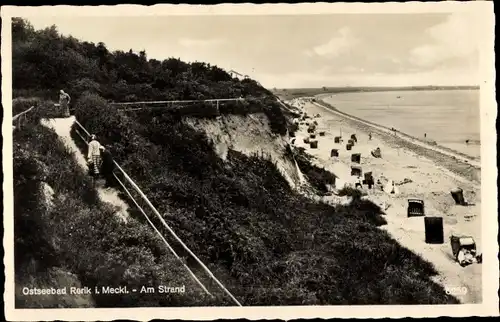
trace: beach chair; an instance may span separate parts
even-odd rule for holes
[[[425,216],[424,207],[424,201],[420,199],[408,199],[407,217]]]
[[[346,147],[347,150],[351,150],[352,149],[352,145],[351,144],[347,144]]]
[[[462,266],[473,263],[474,258],[478,264],[482,262],[482,256],[477,254],[476,242],[472,236],[464,236],[450,235],[450,242],[453,256],[458,263]]]
[[[362,174],[362,168],[358,166],[351,166],[351,176],[361,176]]]
[[[336,136],[334,139],[335,144],[336,143],[340,143],[341,139],[341,137],[340,136]]]
[[[378,148],[376,149],[372,151],[371,150],[371,155],[376,158],[381,158],[381,152],[380,148]]]
[[[314,149],[318,148],[318,141],[316,140],[314,141],[310,141],[310,148]]]
[[[315,139],[316,137],[316,135],[311,133],[310,136],[311,139]]]
[[[462,249],[464,249],[476,251],[476,244],[474,238],[471,236],[463,236],[451,235],[450,238],[450,242],[452,250],[453,255],[456,259],[458,252]]]
[[[309,144],[310,141],[309,138],[304,138],[303,141],[305,144]]]
[[[443,217],[424,217],[425,233],[425,242],[428,244],[444,244],[444,236]]]
[[[357,143],[357,138],[355,134],[352,134],[351,137],[352,140]]]
[[[355,153],[351,155],[351,162],[358,163],[359,165],[361,158],[361,154],[359,153]]]
[[[339,157],[339,154],[338,149],[332,149],[331,152],[330,156],[333,157]]]
[[[348,144],[350,144],[352,146],[354,146],[355,142],[354,144],[354,140],[350,139],[348,140]]]
[[[320,136],[325,136],[325,131],[322,131],[320,132],[319,133]]]

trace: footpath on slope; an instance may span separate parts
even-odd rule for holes
[[[72,154],[79,165],[87,173],[88,171],[88,165],[85,157],[78,148],[71,137],[71,128],[75,121],[75,117],[72,116],[68,118],[41,119],[41,124],[54,130],[61,140]],[[128,205],[120,198],[117,190],[112,188],[103,188],[96,184],[96,188],[99,197],[102,201],[111,205],[116,209],[116,215],[126,223],[129,217],[128,209]]]
[[[306,102],[299,105],[310,116],[321,114],[319,118],[308,119],[304,122],[318,122],[317,132],[326,131],[325,136],[317,136],[318,148],[312,149],[303,140],[309,136],[306,124],[301,125],[296,135],[295,145],[306,148],[307,152],[316,157],[325,168],[338,176],[337,185],[338,189],[345,185],[353,185],[355,178],[351,174],[351,153],[361,153],[361,165],[363,172],[372,172],[375,179],[392,180],[396,183],[410,181],[398,186],[400,193],[396,195],[388,194],[376,186],[370,191],[365,185],[362,190],[367,193],[367,198],[385,209],[387,225],[381,227],[402,245],[434,265],[439,274],[432,279],[448,290],[455,290],[465,287],[467,291],[465,295],[454,294],[462,303],[479,303],[482,299],[482,264],[473,264],[463,268],[453,259],[449,238],[452,234],[473,236],[476,241],[479,251],[481,251],[481,200],[480,187],[467,180],[463,180],[439,167],[432,161],[402,147],[394,147],[386,143],[383,136],[375,135],[369,140],[368,133],[364,133],[361,128],[357,128],[352,120],[346,120],[345,116],[318,105]],[[425,242],[425,232],[424,219],[420,217],[407,218],[407,198],[416,198],[424,200],[426,216],[443,216],[445,244],[432,245]],[[449,191],[458,186],[462,187],[466,198],[476,205],[465,207],[456,205]],[[358,142],[349,152],[344,145],[351,134],[356,134]],[[381,147],[382,155],[381,159],[371,157],[370,151]],[[339,135],[341,127],[344,141],[342,144],[334,144],[334,137]],[[338,149],[340,156],[336,158],[330,158],[330,149]],[[324,197],[325,201],[336,202],[330,197]]]

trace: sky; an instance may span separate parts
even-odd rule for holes
[[[465,13],[399,14],[344,14],[209,16],[88,17],[48,16],[25,17],[37,29],[56,24],[60,33],[96,43],[104,42],[109,50],[146,50],[148,58],[162,59],[173,57],[190,62],[201,61],[250,76],[268,88],[296,88],[332,86],[408,86],[431,85],[479,85],[479,54],[477,40],[480,35],[472,16]]]

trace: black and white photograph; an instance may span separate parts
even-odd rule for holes
[[[4,297],[11,319],[43,318],[55,320],[166,318],[251,318],[460,316],[498,316],[498,281],[496,131],[493,2],[445,3],[250,5],[188,6],[184,5],[77,7],[68,6],[2,7],[2,69],[4,208],[6,289]]]

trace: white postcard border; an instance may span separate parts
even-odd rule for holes
[[[404,3],[342,3],[328,4],[324,3],[304,4],[271,4],[265,5],[243,4],[229,4],[209,6],[171,5],[140,6],[136,5],[101,6],[54,6],[28,7],[5,6],[1,8],[2,24],[2,103],[4,107],[4,120],[2,128],[3,139],[4,203],[4,259],[6,280],[4,295],[6,320],[65,320],[69,321],[126,319],[147,320],[156,318],[171,319],[210,320],[222,318],[229,319],[238,318],[257,319],[340,318],[354,317],[359,318],[389,317],[393,318],[410,317],[467,316],[485,316],[498,315],[498,295],[499,275],[497,235],[498,231],[497,212],[497,199],[496,136],[495,123],[497,115],[497,108],[495,96],[494,15],[492,2],[462,2],[447,1],[431,3],[410,2]],[[482,219],[483,237],[484,245],[492,245],[483,249],[483,304],[388,306],[381,305],[365,306],[291,306],[230,308],[224,307],[189,308],[128,308],[106,309],[14,309],[13,229],[12,128],[10,123],[12,111],[11,17],[18,16],[28,17],[37,15],[106,16],[183,15],[251,15],[361,13],[411,13],[454,12],[473,11],[482,17],[484,35],[479,40],[481,44],[480,72],[483,80],[481,84],[481,107]]]

